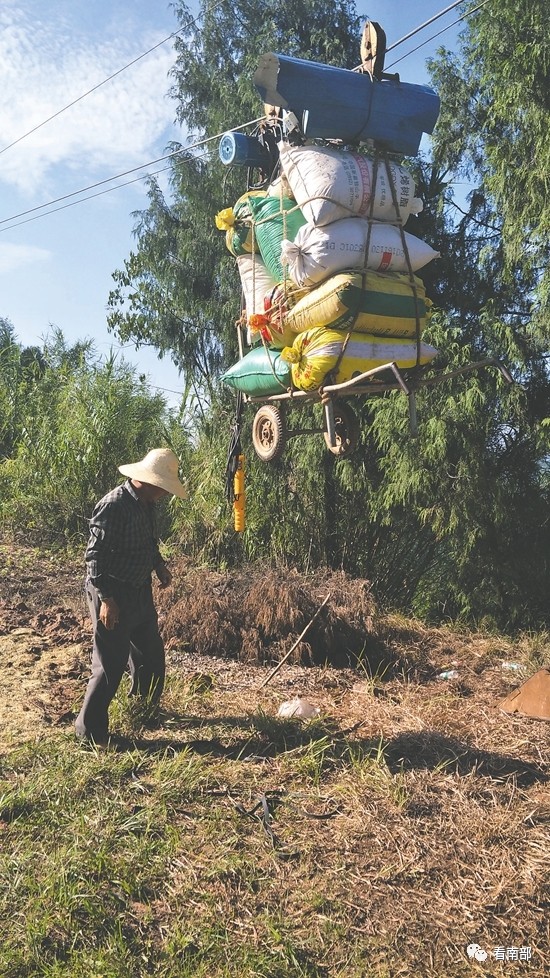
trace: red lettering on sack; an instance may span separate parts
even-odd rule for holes
[[[386,271],[390,268],[392,261],[392,252],[386,251],[383,254],[377,270],[382,272]]]

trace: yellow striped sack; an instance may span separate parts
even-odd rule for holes
[[[382,273],[370,269],[363,272],[343,272],[333,276],[317,287],[311,290],[283,315],[282,325],[297,333],[321,326],[333,329],[352,329],[358,332],[366,332],[377,336],[416,337],[418,323],[421,332],[424,328],[430,304],[426,296],[423,282],[415,275],[412,281],[408,274],[393,272]]]
[[[291,347],[284,348],[280,357],[291,364],[293,386],[304,391],[317,390],[327,379],[327,375],[336,369],[336,375],[330,378],[330,383],[342,383],[360,374],[386,363],[395,362],[400,369],[408,369],[429,363],[439,352],[429,344],[421,343],[417,361],[417,343],[413,340],[401,338],[382,337],[361,333],[351,333],[343,355],[338,363],[346,337],[344,332],[320,328],[299,333]]]

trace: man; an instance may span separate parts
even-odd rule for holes
[[[128,477],[126,482],[105,495],[96,506],[90,521],[90,535],[86,551],[86,594],[93,627],[92,673],[75,727],[78,738],[98,744],[106,744],[109,738],[108,709],[128,664],[133,681],[131,692],[148,698],[152,704],[158,703],[164,687],[165,665],[164,646],[158,630],[158,620],[151,589],[151,574],[154,570],[162,587],[168,586],[173,578],[159,552],[155,515],[155,503],[162,497],[171,494],[185,499],[188,493],[178,477],[178,459],[170,449],[152,449],[139,463],[119,466],[119,472]]]

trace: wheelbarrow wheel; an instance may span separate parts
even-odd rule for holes
[[[255,415],[252,428],[252,438],[254,450],[260,459],[265,462],[272,461],[282,454],[286,441],[286,430],[283,416],[279,408],[271,405],[264,405]]]
[[[327,447],[333,454],[339,457],[346,457],[352,454],[358,445],[360,429],[358,420],[356,415],[352,408],[347,404],[337,400],[334,404],[333,411],[334,411],[335,445],[331,445],[328,431],[324,431],[324,436]]]

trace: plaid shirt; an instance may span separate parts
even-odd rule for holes
[[[113,579],[139,588],[150,578],[151,570],[163,567],[164,563],[159,551],[154,504],[141,502],[129,480],[108,493],[97,503],[90,520],[90,535],[85,555],[88,578],[98,590],[102,598],[111,597],[116,586]]]

